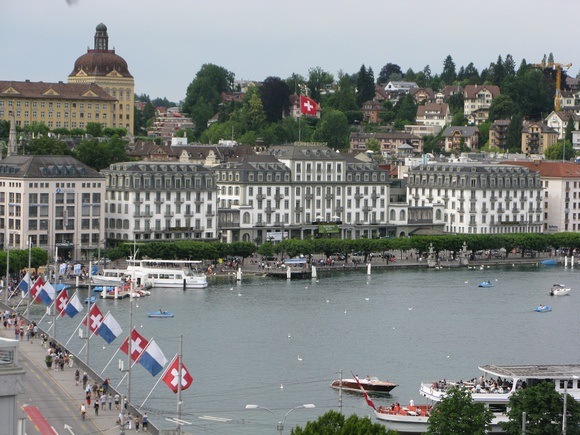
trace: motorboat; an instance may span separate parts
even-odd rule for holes
[[[552,311],[552,307],[550,306],[544,305],[540,305],[534,309],[535,312],[539,312],[543,313],[544,312],[548,312]]]
[[[131,285],[129,284],[122,285],[116,286],[111,290],[106,286],[104,286],[100,294],[101,298],[106,299],[122,299],[131,296]]]
[[[104,290],[108,292],[110,291],[114,291],[114,290],[116,286],[108,285],[98,285],[93,287],[93,292],[96,293],[100,293]]]
[[[377,419],[385,423],[386,427],[399,433],[412,433],[414,434],[427,432],[429,428],[429,417],[434,406],[425,404],[415,405],[410,404],[405,406],[398,406],[394,405],[388,406],[379,406],[374,412]],[[495,413],[490,425],[490,433],[504,433],[500,425],[501,422],[508,422],[508,417],[501,413]]]
[[[490,288],[495,286],[494,285],[491,281],[485,281],[480,283],[479,282],[478,287],[486,288]]]
[[[148,312],[148,317],[153,318],[173,318],[174,316],[175,315],[171,312],[162,310],[158,310],[156,311],[152,311]]]
[[[375,377],[358,378],[360,383],[365,392],[372,394],[384,394],[388,393],[398,385],[388,381],[382,381]],[[332,388],[338,389],[342,388],[343,390],[352,392],[363,393],[355,378],[351,379],[334,380],[331,384]]]
[[[555,259],[545,259],[540,262],[541,265],[546,266],[553,266],[557,265],[557,260]]]
[[[549,294],[552,296],[561,296],[570,294],[571,288],[561,284],[554,284],[551,288]]]
[[[96,301],[96,297],[94,296],[89,297],[91,298],[87,297],[84,301],[84,303],[87,304],[94,304]]]
[[[92,274],[91,277],[93,283],[99,285],[117,285],[127,280],[128,278],[128,274],[126,269],[103,269],[102,273]]]
[[[199,289],[208,287],[207,277],[205,273],[198,271],[202,264],[202,261],[182,260],[171,260],[149,259],[137,260],[129,259],[126,273],[134,280],[137,286],[165,288]]]

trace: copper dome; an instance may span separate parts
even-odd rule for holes
[[[69,76],[76,76],[82,69],[87,75],[94,76],[106,76],[114,70],[124,77],[132,77],[128,69],[127,62],[121,57],[115,54],[114,50],[88,50],[87,53],[79,57],[75,62],[73,70]]]

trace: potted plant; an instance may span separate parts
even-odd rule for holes
[[[51,355],[47,355],[45,358],[46,367],[50,369],[52,367],[53,359]]]

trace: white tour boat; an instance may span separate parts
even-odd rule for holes
[[[511,396],[520,389],[535,385],[546,380],[552,382],[556,391],[561,394],[567,393],[573,397],[576,401],[580,401],[580,364],[570,364],[568,365],[526,365],[504,366],[488,365],[478,367],[484,373],[478,378],[474,378],[468,381],[451,382],[446,380],[429,383],[421,383],[420,394],[426,398],[428,402],[436,404],[442,400],[453,387],[469,388],[473,401],[483,403],[493,411],[494,417],[491,423],[491,433],[502,433],[500,423],[509,421],[505,413]],[[378,407],[375,411],[376,418],[384,422],[387,427],[402,433],[425,433],[428,429],[428,417],[432,409],[432,405],[410,405],[395,408],[389,407]]]
[[[97,285],[110,285],[114,286],[120,284],[128,279],[128,273],[126,269],[104,269],[103,271],[97,274],[91,275],[92,282]]]
[[[127,259],[128,264],[126,274],[135,280],[136,286],[168,288],[199,289],[206,288],[208,285],[206,274],[198,270],[202,265],[202,261],[183,260],[140,259],[142,260]]]

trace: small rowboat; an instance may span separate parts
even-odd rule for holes
[[[541,305],[537,307],[536,307],[534,311],[537,312],[548,312],[552,311],[552,307],[551,306]]]
[[[148,312],[148,317],[153,318],[173,318],[174,316],[174,314],[173,313],[168,311],[158,310],[159,311],[154,311]]]
[[[478,287],[486,288],[489,288],[494,287],[494,284],[489,281],[485,281],[480,283],[479,282]]]

